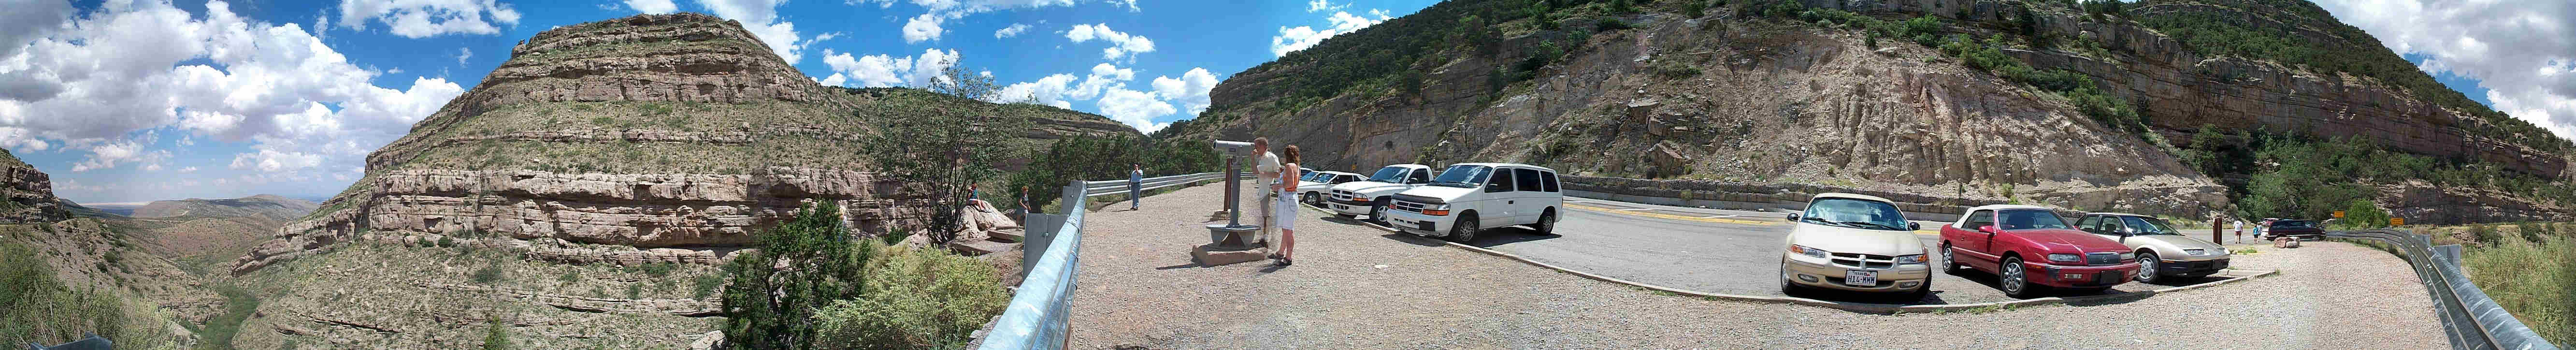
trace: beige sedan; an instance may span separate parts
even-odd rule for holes
[[[1925,260],[1928,252],[1913,232],[1920,226],[1907,220],[1892,202],[1879,197],[1844,193],[1826,193],[1813,196],[1804,212],[1786,217],[1794,224],[1785,240],[1780,280],[1782,292],[1787,295],[1809,287],[1868,292],[1900,293],[1900,298],[1919,300],[1931,291],[1931,270]]]
[[[2192,279],[2215,273],[2228,268],[2231,256],[2226,248],[2217,244],[2183,235],[2166,221],[2149,216],[2125,213],[2101,212],[2087,214],[2075,224],[2081,230],[2118,241],[2136,252],[2141,267],[2135,281],[2149,283],[2171,278]]]

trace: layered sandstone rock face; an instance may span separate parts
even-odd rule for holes
[[[1804,184],[1877,193],[1912,193],[1943,204],[2022,200],[2089,208],[2195,214],[2227,207],[2224,189],[2142,138],[2102,127],[2059,98],[1944,61],[1930,48],[1886,40],[1873,51],[1856,32],[1717,17],[1694,19],[1652,12],[1626,19],[1639,28],[1600,33],[1528,82],[1494,92],[1487,87],[1490,73],[1524,58],[1510,49],[1497,56],[1461,55],[1428,72],[1422,94],[1347,94],[1283,114],[1270,108],[1211,110],[1194,132],[1234,139],[1268,135],[1305,148],[1319,169],[1362,169],[1393,163],[1527,162],[1575,174],[1621,178],[1688,178],[1740,184]],[[1237,75],[1211,92],[1218,106],[1260,106],[1273,103],[1260,85],[1299,73],[1292,67]],[[1501,47],[1531,47],[1558,34],[1544,32],[1508,39]],[[1588,28],[1591,24],[1568,20],[1564,26]],[[1682,67],[1699,70],[1687,75],[1670,73]]]
[[[5,150],[0,150],[0,223],[49,223],[70,218],[69,212],[59,204],[51,189],[49,175],[18,159]]]
[[[369,155],[366,177],[234,263],[239,273],[350,241],[517,240],[491,243],[552,261],[587,263],[711,262],[724,253],[753,242],[754,233],[809,203],[828,202],[841,206],[848,224],[872,235],[915,221],[930,212],[925,201],[900,191],[901,183],[865,172],[860,143],[872,120],[930,113],[998,113],[1030,116],[1033,127],[1021,133],[1033,142],[1073,135],[1134,135],[1136,131],[1098,116],[1035,105],[996,105],[910,89],[850,90],[816,85],[734,23],[704,14],[644,15],[556,28],[519,43],[511,58],[476,86],[413,127],[413,132]]]
[[[1541,43],[1562,40],[1570,31],[1514,32],[1494,55],[1455,51],[1435,56],[1419,93],[1353,90],[1319,102],[1284,100],[1314,65],[1270,65],[1239,73],[1211,90],[1215,108],[1181,127],[1183,134],[1234,139],[1267,136],[1304,147],[1317,168],[1348,170],[1411,162],[1517,161],[1553,167],[1570,173],[1621,178],[1681,178],[1740,184],[1794,184],[1947,198],[1970,203],[2019,200],[2079,208],[2193,214],[2228,207],[2224,188],[2133,133],[2106,129],[2054,95],[1972,70],[1928,48],[1887,37],[1871,47],[1860,31],[1755,19],[1720,8],[1699,19],[1655,11],[1618,18],[1639,28],[1600,32],[1530,80],[1494,91],[1490,77],[1509,71]],[[2043,7],[2038,29],[2059,38],[2100,42],[2111,58],[2064,50],[2004,50],[2039,69],[2065,69],[2095,76],[2109,94],[2139,102],[2151,132],[2178,143],[2203,125],[2229,130],[2266,130],[2332,137],[2357,136],[2413,154],[2485,160],[2510,170],[2547,177],[2567,177],[2566,157],[2470,132],[2495,128],[2480,118],[2427,101],[2378,80],[2348,75],[2323,76],[2265,61],[2200,56],[2169,37],[2127,21],[2085,21],[2081,12]],[[1933,15],[1978,26],[2014,25],[2019,8],[2010,3],[1972,0],[1806,1],[1806,5],[1863,12]],[[2133,17],[2164,11],[2285,11],[2217,8],[2189,2],[2167,2],[2132,10]],[[2477,217],[2516,210],[2445,213],[2463,207],[2419,204],[2431,216]],[[2299,35],[2380,49],[2375,42],[2303,29]],[[1564,28],[1594,28],[1589,19],[1566,17]],[[2277,15],[2243,17],[2282,27]]]

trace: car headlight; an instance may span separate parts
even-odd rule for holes
[[[1827,258],[1828,252],[1818,249],[1806,247],[1798,245],[1791,245],[1789,249],[1790,252],[1818,258]]]
[[[2136,253],[2120,253],[2118,256],[2121,261],[2127,261],[2136,259]]]
[[[2047,260],[2059,262],[2080,262],[2081,260],[2080,256],[2073,254],[2049,254],[2045,256]]]
[[[2207,251],[2204,249],[2184,249],[2187,255],[2194,256],[2200,256],[2207,255]]]
[[[1924,263],[1926,255],[1918,254],[1916,255],[1907,255],[1897,256],[1895,259],[1895,263],[1900,264],[1917,264]]]

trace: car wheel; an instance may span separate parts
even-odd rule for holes
[[[1452,227],[1452,231],[1447,237],[1449,240],[1457,242],[1464,243],[1472,241],[1481,228],[1476,217],[1471,214],[1462,214],[1454,223]]]
[[[2007,296],[2018,299],[2026,299],[2036,295],[2033,291],[2036,286],[2030,284],[2023,266],[2019,257],[2007,257],[2001,262],[1998,274],[1998,286]]]
[[[2159,277],[2159,261],[2157,255],[2151,251],[2144,251],[2138,254],[2139,272],[2135,275],[2134,280],[2140,283],[2150,283],[2156,281]]]
[[[1386,209],[1386,198],[1380,198],[1372,203],[1370,207],[1369,220],[1374,221],[1384,222],[1385,218],[1384,213]]]
[[[1557,219],[1553,208],[1548,208],[1542,215],[1539,221],[1533,227],[1541,234],[1553,234],[1553,229],[1558,219]]]
[[[1945,243],[1941,248],[1941,252],[1939,258],[1943,260],[1942,268],[1945,273],[1954,275],[1959,274],[1962,270],[1961,265],[1956,262],[1955,255],[1951,246]]]

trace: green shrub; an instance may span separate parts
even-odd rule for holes
[[[453,247],[456,246],[455,242],[452,237],[446,236],[441,236],[436,242],[436,246],[443,248]]]
[[[131,328],[124,300],[112,290],[75,289],[59,280],[50,266],[36,249],[16,243],[0,243],[0,341],[22,346],[31,343],[60,343],[75,340],[87,333],[95,333],[104,336],[139,336],[132,334],[155,330],[149,327]]]
[[[469,278],[476,283],[491,283],[501,281],[505,279],[505,273],[499,264],[490,264],[471,273]]]
[[[1001,313],[1011,297],[999,284],[996,270],[981,261],[938,250],[919,250],[896,247],[869,265],[863,298],[837,300],[814,317],[821,324],[825,349],[898,349],[955,347],[969,340],[968,336],[990,318]]]
[[[1633,29],[1634,26],[1619,19],[1607,17],[1595,17],[1595,32],[1605,32],[1629,29]]]
[[[693,298],[707,298],[723,285],[724,281],[724,277],[720,272],[702,274],[697,276],[694,281]]]
[[[1700,1],[1693,0],[1683,5],[1684,13],[1690,18],[1702,18],[1706,16],[1705,11],[1707,3]]]
[[[625,298],[630,299],[639,299],[642,291],[642,285],[638,283],[627,283]]]
[[[494,317],[489,322],[484,340],[480,349],[489,350],[505,350],[513,348],[509,340],[509,325],[504,322],[498,317]]]
[[[2557,238],[2538,242],[2514,241],[2468,249],[2461,263],[2470,273],[2469,279],[2502,306],[2544,338],[2559,344],[2576,343],[2576,288],[2566,287],[2576,284],[2576,239]]]
[[[2491,246],[2499,243],[2500,233],[2490,225],[2479,224],[2481,225],[2471,225],[2469,229],[2477,244],[2480,245]]]
[[[580,277],[577,270],[567,269],[564,273],[559,276],[559,282],[571,283],[579,281]]]
[[[839,208],[830,202],[823,201],[800,208],[789,220],[762,232],[759,237],[760,248],[725,264],[727,283],[723,286],[722,307],[727,316],[723,330],[728,343],[751,349],[798,349],[815,347],[819,327],[813,323],[814,313],[835,300],[858,298],[861,292],[862,274],[878,243],[873,240],[849,240],[850,232],[838,222]],[[796,261],[797,269],[773,269],[782,261]]]

